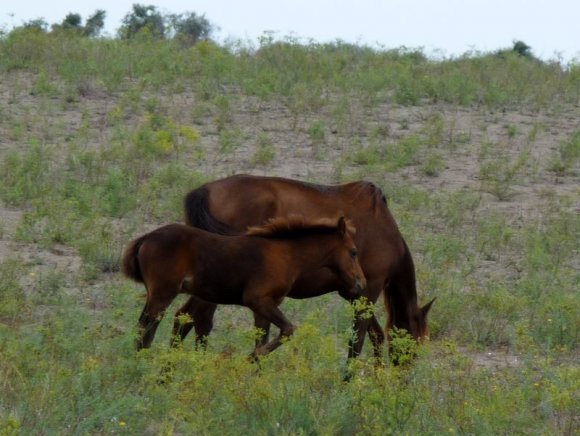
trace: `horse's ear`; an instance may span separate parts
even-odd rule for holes
[[[426,318],[429,311],[432,305],[436,299],[438,297],[434,297],[431,301],[422,307],[421,310],[424,319]]]
[[[338,220],[337,228],[340,236],[344,237],[346,234],[347,230],[347,226],[345,217],[341,215]]]

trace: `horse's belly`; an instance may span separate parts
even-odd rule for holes
[[[207,302],[216,304],[235,305],[242,305],[242,292],[231,292],[226,289],[198,288],[196,286],[195,292],[191,293],[198,298]]]

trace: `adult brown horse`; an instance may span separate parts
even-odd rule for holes
[[[418,304],[414,263],[410,252],[387,206],[386,200],[380,189],[371,183],[362,181],[332,186],[311,184],[284,178],[237,175],[205,184],[190,192],[185,199],[186,222],[191,226],[226,235],[241,233],[249,226],[258,224],[270,218],[296,213],[302,214],[309,220],[341,213],[350,218],[357,229],[355,241],[359,251],[360,262],[368,283],[364,295],[374,304],[383,291],[385,304],[388,313],[387,332],[394,327],[407,330],[418,342],[428,335],[427,316],[434,299],[421,308]],[[325,268],[299,276],[288,295],[293,298],[307,298],[338,290],[343,297],[349,299],[345,289]],[[358,356],[361,351],[367,329],[373,343],[375,356],[380,357],[385,338],[383,330],[375,317],[359,317],[354,320],[355,335],[349,344],[349,358]],[[192,299],[181,308],[180,313],[189,313],[194,321],[182,326],[181,340],[194,325],[198,342],[211,332],[213,316],[216,306]],[[265,319],[255,315],[256,326],[268,332],[269,322]],[[266,333],[262,341],[268,341]]]
[[[306,221],[297,217],[287,219],[275,218],[260,227],[251,227],[243,236],[223,236],[180,224],[171,224],[157,229],[134,240],[130,243],[123,256],[123,273],[135,281],[144,283],[147,290],[147,300],[139,320],[139,335],[136,349],[146,348],[150,346],[165,310],[179,293],[186,293],[214,304],[230,304],[248,306],[252,311],[280,328],[280,335],[275,339],[256,348],[254,352],[255,356],[269,353],[281,345],[283,338],[291,336],[295,328],[278,307],[293,287],[297,278],[310,275],[321,269],[327,270],[334,280],[350,292],[351,299],[359,296],[366,283],[358,258],[357,249],[353,240],[354,229],[342,216],[336,220],[322,219]]]

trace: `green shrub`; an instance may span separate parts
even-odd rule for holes
[[[0,187],[0,198],[7,203],[13,205],[21,205],[30,200],[39,197],[46,191],[50,181],[54,180],[54,175],[51,168],[52,152],[50,148],[39,144],[36,140],[22,153],[12,150],[7,154],[0,164],[0,171],[3,175],[3,181]]]
[[[276,156],[276,152],[274,146],[270,137],[265,133],[261,133],[258,138],[258,145],[256,150],[251,160],[254,165],[261,165],[266,166],[270,164],[274,160]]]
[[[443,157],[440,152],[433,151],[429,152],[422,165],[421,166],[421,172],[429,177],[433,177],[438,176],[445,167],[445,162]]]
[[[513,193],[512,188],[515,183],[520,179],[530,160],[530,151],[526,149],[518,154],[515,158],[511,159],[507,156],[501,155],[494,158],[489,158],[481,164],[479,176],[482,181],[482,190],[490,193],[494,195],[500,200],[504,201],[509,199]]]
[[[479,226],[477,234],[477,247],[480,253],[488,260],[497,260],[501,258],[502,251],[513,235],[513,232],[503,216],[498,214],[490,214],[479,217]]]
[[[325,128],[323,123],[319,121],[314,121],[310,126],[308,130],[308,134],[311,140],[315,144],[321,144],[325,142]]]

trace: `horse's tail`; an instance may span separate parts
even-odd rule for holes
[[[123,256],[122,263],[122,271],[125,276],[135,281],[143,283],[144,281],[141,269],[139,264],[138,257],[139,250],[147,235],[144,235],[138,238],[137,238],[130,242],[125,251]]]
[[[388,321],[385,330],[391,329],[394,325],[398,324],[397,319],[400,315],[395,308],[399,307],[406,301],[411,301],[417,304],[417,291],[415,265],[410,251],[405,241],[403,239],[404,252],[400,262],[399,267],[388,284],[384,289],[384,302],[388,317]]]
[[[216,218],[212,215],[209,206],[209,191],[206,185],[193,190],[186,195],[184,200],[185,216],[185,221],[187,225],[202,229],[214,233],[225,235],[233,235],[237,233],[227,225]]]

